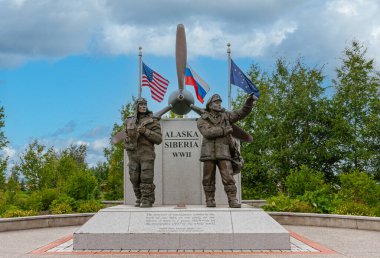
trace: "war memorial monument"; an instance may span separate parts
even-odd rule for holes
[[[195,106],[192,94],[184,88],[184,83],[187,55],[185,30],[183,25],[178,25],[176,39],[176,61],[178,81],[178,90],[171,93],[167,107],[155,113],[149,111],[149,104],[144,98],[138,98],[135,103],[133,116],[126,118],[125,129],[113,138],[114,143],[125,141],[124,168],[124,204],[101,210],[78,230],[74,234],[74,250],[109,249],[234,249],[290,249],[290,237],[288,231],[261,209],[241,205],[241,185],[239,171],[242,165],[237,141],[252,141],[252,137],[234,124],[248,115],[254,106],[256,100],[255,96],[249,96],[241,109],[229,111],[222,108],[222,99],[218,94],[212,95],[203,108]],[[185,118],[167,119],[160,117],[170,110],[179,115],[187,114],[192,110],[199,114],[199,118]]]

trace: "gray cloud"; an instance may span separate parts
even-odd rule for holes
[[[380,52],[380,19],[379,14],[380,2],[367,0],[340,0],[324,1],[276,0],[263,1],[255,0],[234,0],[216,1],[186,0],[182,1],[166,0],[159,1],[147,0],[136,1],[130,0],[88,0],[80,1],[68,0],[46,1],[14,0],[0,0],[0,39],[0,67],[13,66],[30,60],[44,58],[55,59],[77,54],[136,54],[138,45],[143,45],[144,54],[163,56],[173,56],[176,24],[185,23],[188,41],[189,57],[205,56],[225,59],[226,43],[231,42],[234,57],[274,59],[279,56],[291,57],[302,56],[314,63],[321,65],[327,63],[336,64],[343,48],[353,39],[357,39],[368,45],[370,56],[378,56]]]
[[[72,120],[67,123],[67,124],[62,127],[58,129],[53,133],[50,135],[48,136],[55,137],[63,135],[66,135],[71,133],[74,132],[74,131],[77,126],[76,122]]]
[[[104,136],[108,134],[110,134],[110,127],[108,126],[97,126],[83,133],[80,137],[86,138],[90,139],[97,138]]]

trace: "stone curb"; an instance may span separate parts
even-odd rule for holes
[[[82,225],[92,217],[96,213],[83,213],[79,214],[73,214],[51,215],[46,215],[25,217],[7,218],[0,218],[0,232],[9,231],[29,229],[39,228],[58,227],[69,226]]]
[[[365,230],[380,231],[380,217],[355,216],[347,215],[324,214],[304,213],[282,212],[268,212],[269,215],[279,223],[282,225],[293,225],[306,226],[327,227],[344,228]]]
[[[282,225],[288,225],[311,226],[343,228],[358,229],[365,230],[380,231],[380,217],[353,216],[345,215],[322,214],[304,213],[280,212],[267,212],[270,216]],[[83,213],[81,214],[46,215],[38,216],[12,218],[0,218],[0,232],[40,228],[71,226],[82,225],[92,217],[96,213]]]

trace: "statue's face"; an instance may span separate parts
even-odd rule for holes
[[[139,103],[138,106],[138,112],[141,113],[146,113],[147,111],[147,104],[145,103]]]
[[[209,106],[210,110],[216,112],[220,112],[222,111],[222,107],[221,105],[222,101],[220,100],[215,100],[217,101],[213,101]]]

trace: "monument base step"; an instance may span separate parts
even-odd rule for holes
[[[222,250],[247,249],[272,250],[279,249],[283,250],[290,249],[290,234],[285,229],[261,209],[249,207],[245,205],[239,209],[232,209],[225,206],[218,206],[214,208],[208,208],[198,205],[193,205],[180,208],[173,206],[161,206],[150,208],[136,208],[132,206],[120,205],[101,210],[96,214],[75,233],[73,245],[74,250],[113,249],[155,249],[159,250],[166,249],[174,250],[179,249],[215,249]]]

